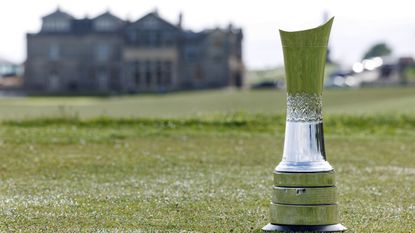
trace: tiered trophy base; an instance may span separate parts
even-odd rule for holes
[[[347,229],[341,224],[325,225],[316,226],[298,225],[277,225],[269,223],[261,229],[265,232],[343,232]]]
[[[270,207],[270,217],[271,223],[261,229],[265,232],[342,232],[347,229],[339,223],[338,214],[338,207],[336,201],[336,196],[335,175],[333,170],[329,171],[323,172],[274,172],[274,183],[272,199]]]

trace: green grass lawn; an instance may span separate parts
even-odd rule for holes
[[[94,97],[63,97],[55,98],[45,97],[11,98],[0,99],[0,119],[28,118],[50,116],[60,117],[65,116],[78,116],[82,118],[93,118],[99,116],[122,117],[154,117],[161,118],[183,117],[240,112],[268,114],[285,113],[286,92],[282,90],[239,91],[231,90],[219,90],[217,91],[187,92],[162,95],[144,95],[121,97],[102,98]],[[326,114],[337,113],[342,114],[391,113],[389,112],[415,113],[415,88],[380,88],[349,90],[330,89],[324,92],[324,110]]]
[[[0,114],[3,121],[0,126],[0,232],[246,232],[256,232],[268,222],[268,208],[271,197],[273,169],[281,159],[284,131],[284,93],[275,91],[235,92],[230,90],[196,93],[181,93],[159,96],[122,97],[105,99],[93,98],[66,98],[52,99],[44,98],[10,99],[0,101]],[[325,97],[325,133],[326,149],[329,161],[336,168],[341,220],[352,232],[415,232],[415,89],[397,89],[337,90],[327,91]],[[36,119],[37,116],[64,116],[60,119],[47,118]],[[8,121],[13,115],[28,119]],[[97,118],[102,113],[108,117]]]

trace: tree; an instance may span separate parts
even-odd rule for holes
[[[374,45],[364,54],[363,59],[365,59],[382,56],[386,56],[391,54],[392,53],[392,49],[385,43],[382,42]]]

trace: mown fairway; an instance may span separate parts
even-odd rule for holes
[[[266,91],[246,92],[214,91],[198,93],[182,93],[160,96],[145,96],[104,99],[88,98],[63,98],[57,99],[37,98],[0,100],[0,116],[5,119],[15,116],[28,119],[1,122],[0,129],[0,232],[20,231],[25,232],[256,232],[268,222],[268,205],[271,197],[272,171],[281,156],[284,132],[284,92]],[[353,232],[415,232],[415,89],[386,89],[327,91],[325,97],[325,136],[328,159],[336,169],[341,220]],[[36,116],[63,117],[59,119],[35,119]],[[126,118],[132,116],[144,116],[148,118]],[[97,118],[102,112],[107,118]]]

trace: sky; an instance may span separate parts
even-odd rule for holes
[[[26,57],[26,44],[25,33],[30,32],[37,32],[41,25],[41,17],[54,11],[58,7],[76,17],[94,17],[109,9],[113,13],[121,18],[134,21],[149,12],[157,9],[160,16],[173,23],[177,23],[178,13],[183,12],[183,25],[187,29],[196,31],[216,27],[226,27],[231,21],[233,25],[243,28],[244,38],[244,60],[248,69],[259,69],[283,65],[283,57],[278,29],[291,30],[301,30],[318,26],[323,22],[323,15],[325,11],[330,16],[335,16],[330,41],[330,45],[333,59],[345,66],[349,66],[360,59],[365,51],[373,44],[379,42],[386,42],[393,50],[395,56],[415,56],[415,2],[408,0],[381,1],[369,0],[349,0],[345,1],[335,0],[225,0],[206,0],[202,1],[190,0],[84,0],[0,0],[0,57],[15,62],[23,62]]]

